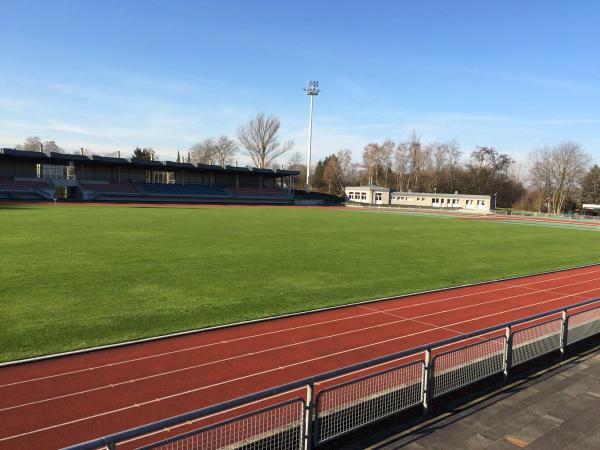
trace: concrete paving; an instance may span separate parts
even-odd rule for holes
[[[456,449],[517,449],[524,448],[530,450],[600,449],[600,349],[548,373],[537,380],[525,383],[515,392],[502,398],[488,405],[484,403],[449,419],[446,424],[442,422],[419,430],[408,442],[398,439],[396,443],[392,441],[373,447],[382,450],[402,448],[408,450],[439,449],[451,450]]]
[[[452,399],[432,417],[422,420],[413,420],[408,425],[401,419],[392,420],[348,437],[330,448],[350,450],[360,449],[381,450],[403,449],[410,450],[436,449],[441,450],[519,449],[524,448],[530,450],[600,449],[600,340],[596,339],[565,360],[552,359],[549,364],[528,368],[501,387],[490,388],[488,392],[468,400]]]

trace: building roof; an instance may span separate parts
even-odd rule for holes
[[[489,199],[492,197],[489,195],[463,194],[434,193],[409,192],[394,191],[390,195],[399,195],[415,197],[429,197],[460,198],[486,199]]]
[[[383,191],[388,192],[391,190],[388,188],[376,185],[366,185],[364,186],[349,186],[345,187],[345,189],[366,190],[379,191]]]
[[[63,164],[73,163],[100,166],[113,166],[136,168],[154,168],[171,171],[184,170],[195,172],[213,172],[236,173],[259,174],[272,177],[293,176],[299,175],[299,171],[278,169],[261,169],[250,167],[227,166],[185,163],[180,163],[168,161],[151,161],[134,158],[126,158],[106,157],[95,155],[90,156],[86,155],[59,153],[52,152],[48,154],[44,152],[27,151],[5,148],[0,148],[0,161],[16,161],[51,164]]]

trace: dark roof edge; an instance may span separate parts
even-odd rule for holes
[[[48,161],[48,163],[70,161],[76,163],[95,164],[93,163],[111,164],[122,166],[156,168],[175,170],[210,171],[261,174],[269,176],[294,176],[299,175],[299,171],[279,169],[262,169],[249,167],[210,165],[204,164],[180,163],[169,161],[151,161],[132,158],[128,159],[124,158],[106,157],[95,155],[90,156],[77,154],[55,153],[47,154],[43,152],[26,151],[7,148],[2,148],[0,151],[0,160],[4,155],[14,159],[32,160],[31,159]]]

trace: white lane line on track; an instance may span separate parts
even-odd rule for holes
[[[133,404],[127,406],[58,424],[6,437],[0,438],[0,442],[14,439],[70,425],[88,420],[113,414],[170,399],[212,388],[254,377],[265,374],[279,371],[300,365],[348,353],[370,347],[387,343],[408,337],[429,332],[432,330],[425,330],[401,337],[397,337],[344,350],[333,353],[304,360],[278,367],[236,378],[227,380],[210,385],[196,388],[172,394],[167,396]],[[536,306],[580,294],[582,292],[554,299],[535,303],[485,315],[453,323],[447,325],[452,326],[480,320],[484,318],[495,316],[506,313]]]
[[[259,351],[229,357],[172,370],[161,372],[143,377],[135,378],[83,390],[46,398],[30,402],[5,407],[0,409],[1,412],[25,407],[90,393],[160,377],[213,365],[266,353],[287,348],[301,346],[310,343],[338,337],[355,333],[398,324],[411,321],[420,322],[417,319],[450,312],[505,300],[531,294],[527,293],[473,305],[440,311],[411,318],[406,318],[362,328],[347,331],[331,335],[311,339],[289,344],[258,350]],[[423,332],[428,332],[438,329],[443,329],[459,335],[464,333],[450,329],[446,326],[439,326],[431,324],[425,324],[431,327]],[[566,298],[577,296],[588,291],[582,291],[580,292],[533,304],[534,305],[541,304]],[[416,335],[414,334],[402,335],[393,339],[400,339],[406,337]],[[458,324],[480,319],[479,317],[461,322],[457,322]],[[520,308],[525,308],[532,305],[527,305]],[[590,291],[599,290],[596,288]],[[538,291],[545,293],[545,290]],[[581,282],[572,284],[580,284]]]
[[[0,412],[52,401],[112,388],[123,385],[133,383],[195,369],[234,360],[291,347],[304,345],[309,343],[333,338],[358,332],[399,324],[403,322],[411,321],[434,327],[430,329],[444,329],[451,332],[461,334],[460,332],[446,327],[431,324],[416,320],[423,317],[433,316],[463,309],[474,307],[518,297],[529,295],[529,294],[521,294],[500,299],[452,309],[444,310],[411,318],[389,314],[395,317],[399,317],[402,319],[338,333],[333,335],[329,335],[285,345],[264,349],[254,352],[239,355],[235,355],[230,357],[185,367],[168,371],[161,372],[143,377],[131,379],[74,392],[7,407],[0,408]],[[569,285],[581,284],[589,281],[585,280],[580,282],[572,283]],[[535,290],[539,292],[545,292],[545,290]]]
[[[568,295],[568,293],[559,291],[558,289],[560,289],[564,287],[571,286],[569,285],[564,285],[560,287],[550,288],[546,289],[546,291],[556,293],[562,295]],[[537,289],[528,287],[524,287],[522,288],[531,290],[535,291],[539,291]],[[585,299],[589,299],[589,297],[578,296]],[[600,291],[600,287],[599,286],[596,290]]]
[[[98,391],[150,379],[169,375],[234,360],[291,347],[304,345],[313,342],[336,338],[341,336],[402,323],[411,321],[432,327],[431,329],[443,329],[458,334],[462,333],[446,327],[438,326],[418,320],[419,318],[433,316],[458,310],[470,308],[524,296],[530,295],[530,293],[525,294],[520,294],[499,299],[451,309],[438,311],[411,318],[392,314],[387,311],[383,313],[402,319],[390,322],[386,322],[368,327],[358,328],[336,334],[324,336],[275,347],[264,349],[254,352],[242,354],[207,362],[168,371],[161,372],[143,377],[135,378],[83,390],[60,395],[21,404],[13,405],[8,407],[0,408],[0,412],[66,398]],[[582,281],[569,284],[568,286],[589,282],[589,280]],[[545,292],[545,290],[534,290],[538,292]],[[374,312],[381,313],[381,310]],[[358,305],[364,308],[366,308],[362,305]]]
[[[409,321],[415,322],[419,324],[424,325],[435,328],[441,328],[456,334],[459,335],[463,334],[462,332],[446,327],[442,326],[438,326],[425,322],[411,318],[391,313],[387,310],[379,311],[368,307],[363,305],[359,305],[360,307],[371,311],[375,311],[382,314],[389,315],[394,317],[403,319]]]
[[[334,319],[293,327],[245,336],[237,338],[174,350],[141,357],[135,358],[74,370],[62,372],[55,374],[27,379],[4,384],[0,384],[0,388],[49,379],[106,368],[157,358],[194,350],[246,340],[263,337],[269,335],[287,332],[310,327],[324,325],[347,320],[373,315],[376,313],[367,313]],[[553,281],[598,273],[600,270],[589,271],[525,283],[517,285],[512,285],[508,284],[503,287],[459,295],[428,301],[425,303],[417,305],[405,305],[388,309],[378,310],[378,312],[387,311],[394,311],[428,304],[432,304],[485,294],[510,289],[522,287]],[[353,308],[360,305],[348,306],[348,308]],[[508,281],[501,281],[497,283],[508,283]],[[415,294],[416,297],[427,294]]]

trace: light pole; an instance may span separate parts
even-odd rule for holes
[[[309,127],[308,130],[309,135],[308,137],[307,160],[306,190],[307,193],[310,193],[310,176],[311,158],[312,136],[312,124],[313,104],[314,96],[318,95],[319,92],[318,81],[312,80],[307,82],[306,88],[304,88],[305,93],[310,97]]]

